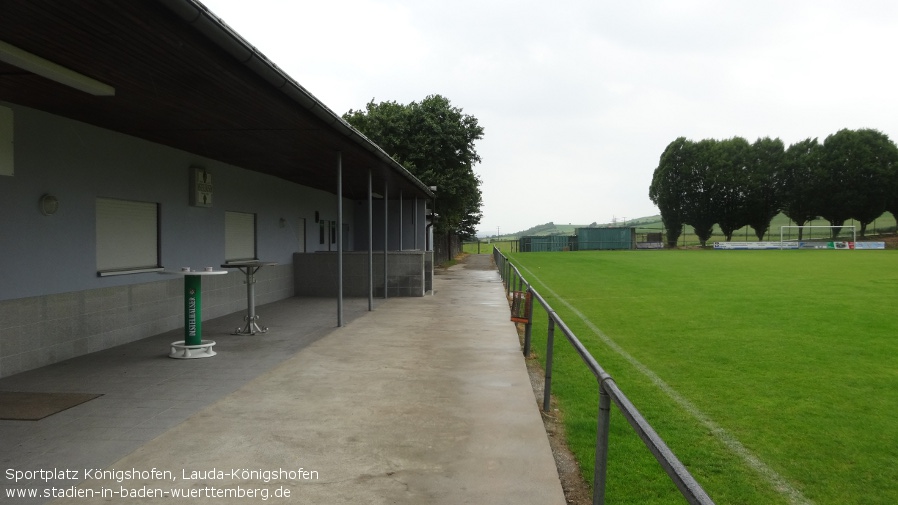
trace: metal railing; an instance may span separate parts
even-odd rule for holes
[[[530,299],[538,301],[547,314],[548,321],[543,410],[548,413],[550,406],[555,328],[560,329],[597,381],[599,391],[597,432],[593,481],[593,505],[603,505],[605,501],[609,427],[611,401],[615,404],[667,474],[688,503],[696,505],[713,505],[714,503],[704,490],[620,389],[611,376],[607,374],[572,331],[546,301],[524,278],[518,270],[499,250],[494,248],[493,255],[495,262],[505,284],[507,297],[513,291],[525,291],[530,293]],[[529,356],[531,347],[533,316],[533,302],[527,310],[523,350],[525,356]]]

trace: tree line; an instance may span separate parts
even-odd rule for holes
[[[717,223],[729,242],[737,229],[750,225],[760,241],[767,233],[772,219],[781,211],[799,226],[821,217],[837,228],[852,218],[860,223],[860,235],[864,236],[868,224],[888,210],[898,216],[898,148],[885,134],[873,129],[842,130],[826,137],[822,144],[811,137],[786,147],[781,139],[765,137],[750,143],[743,138],[691,140],[681,137],[670,143],[661,155],[649,189],[649,198],[658,206],[667,234],[668,246],[675,247],[684,225],[692,225],[703,247],[711,236],[713,225]]]

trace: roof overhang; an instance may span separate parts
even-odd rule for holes
[[[0,3],[0,54],[10,46],[30,56],[33,61],[47,62],[95,84],[87,91],[8,57],[0,57],[0,99],[154,142],[335,194],[337,186],[337,152],[341,153],[344,197],[360,200],[367,198],[368,173],[371,169],[376,189],[387,187],[391,197],[434,197],[430,189],[286,74],[196,0],[132,0],[112,3],[99,0],[6,0]]]

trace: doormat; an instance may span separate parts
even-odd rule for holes
[[[103,395],[99,394],[73,393],[46,393],[24,392],[6,392],[0,391],[0,420],[27,420],[36,421],[96,398]]]

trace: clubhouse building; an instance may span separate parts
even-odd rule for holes
[[[0,256],[3,272],[0,283],[0,377],[184,327],[184,277],[164,274],[250,260],[271,263],[258,271],[254,290],[257,305],[297,296],[334,297],[335,325],[342,325],[342,297],[383,296],[422,296],[431,287],[433,258],[429,208],[434,192],[307,91],[196,0],[174,0],[103,2],[96,0],[6,0],[0,6]],[[245,276],[235,271],[203,280],[203,319],[209,319],[247,309]]]

